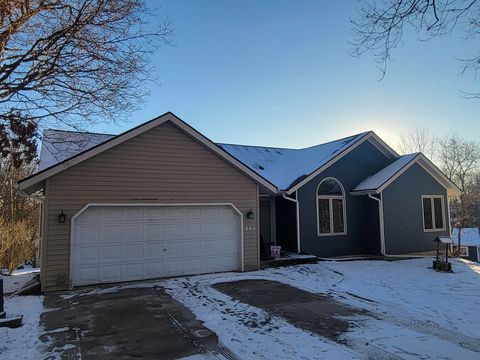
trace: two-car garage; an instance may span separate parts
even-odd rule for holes
[[[200,205],[157,205],[153,204],[103,205],[99,204],[85,207],[72,219],[71,264],[70,270],[72,286],[137,280],[173,276],[240,270],[242,249],[241,222],[241,215],[232,205],[224,204]]]

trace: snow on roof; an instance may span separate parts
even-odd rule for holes
[[[375,190],[379,188],[384,184],[391,178],[417,157],[420,153],[414,153],[412,154],[404,155],[392,163],[375,174],[367,178],[360,183],[352,192],[362,191]]]
[[[265,178],[282,190],[285,190],[326,163],[343,150],[367,134],[366,132],[334,141],[302,149],[294,149],[228,144],[216,144],[257,173]],[[114,137],[114,135],[53,130],[47,129],[44,134],[40,156],[39,171],[43,170],[104,142]]]
[[[40,158],[38,170],[40,171],[57,164],[95,146],[108,140],[114,137],[116,135],[92,133],[54,130],[50,129],[46,129],[43,133],[42,145],[40,153]]]
[[[461,246],[480,246],[480,228],[462,228],[461,235]],[[452,239],[454,244],[458,244],[458,228],[454,228],[452,234]]]
[[[277,186],[280,190],[286,190],[304,177],[310,174],[333,158],[337,154],[355,142],[367,133],[362,133],[357,135],[352,136],[331,142],[301,149],[273,148],[254,146],[223,144],[218,144],[223,149]]]

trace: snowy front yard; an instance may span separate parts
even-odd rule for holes
[[[204,325],[217,334],[220,345],[228,349],[240,359],[354,359],[369,358],[412,359],[480,359],[480,353],[480,265],[454,259],[454,274],[438,273],[430,269],[432,259],[418,259],[391,262],[378,261],[326,262],[266,270],[248,273],[229,273],[187,277],[121,286],[81,293],[82,297],[107,292],[115,292],[122,288],[160,286],[175,299],[186,306]],[[283,318],[232,298],[213,288],[213,284],[246,279],[270,280],[283,283],[316,294],[330,295],[334,301],[365,310],[366,315],[356,315],[347,319],[351,326],[338,342],[293,325]],[[42,297],[12,297],[6,299],[6,312],[22,313],[26,315],[24,327],[17,329],[0,329],[0,358],[28,359],[46,357],[41,352],[44,345],[37,338],[44,333],[39,324]]]

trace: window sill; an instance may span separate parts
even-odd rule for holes
[[[334,236],[338,236],[347,235],[347,232],[342,232],[344,233],[317,233],[317,236],[320,237]]]

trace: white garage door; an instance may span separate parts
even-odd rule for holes
[[[74,227],[72,269],[72,281],[74,286],[125,281],[172,276],[236,270],[240,269],[240,217],[230,206],[109,206],[103,207],[95,206],[87,209],[74,220]]]

